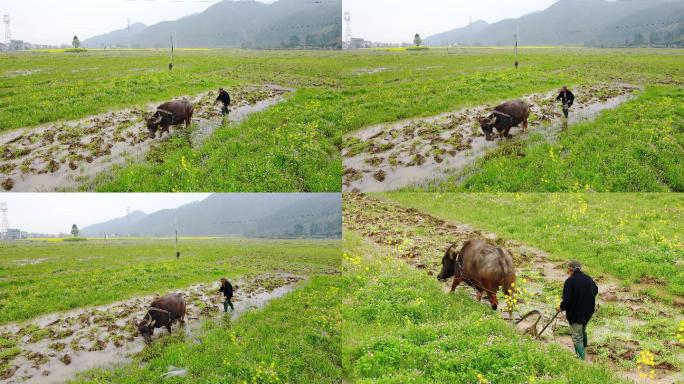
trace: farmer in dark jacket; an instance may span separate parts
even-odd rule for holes
[[[219,88],[219,93],[217,98],[214,102],[219,102],[220,101],[223,105],[222,109],[222,113],[225,117],[229,112],[229,108],[231,100],[230,101],[230,96],[227,91],[226,92],[223,88]]]
[[[585,349],[588,343],[587,338],[586,327],[595,310],[595,299],[598,293],[598,288],[592,278],[583,272],[581,264],[575,260],[568,263],[567,273],[570,277],[565,281],[563,291],[563,299],[557,311],[566,311],[566,316],[571,328],[571,334],[575,350],[579,358],[586,360]]]
[[[563,112],[565,117],[567,118],[569,113],[569,108],[573,105],[575,97],[573,93],[566,87],[568,86],[563,86],[559,94],[556,99],[557,101],[561,101],[563,105]]]
[[[232,302],[231,302],[233,295],[233,287],[231,283],[225,278],[221,278],[220,283],[221,281],[221,286],[218,292],[224,294],[225,300],[223,303],[224,308],[224,312],[227,312],[228,306],[230,306],[231,310],[235,310]]]

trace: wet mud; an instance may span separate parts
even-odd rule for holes
[[[433,117],[412,119],[372,126],[346,135],[344,139],[343,158],[344,171],[343,191],[379,192],[393,190],[412,185],[420,185],[463,170],[507,139],[498,137],[493,141],[486,141],[477,117],[489,115],[496,104],[492,104],[442,114]],[[555,100],[557,92],[530,95],[520,98],[532,105],[528,132],[542,133],[549,141],[554,141],[563,130],[574,124],[596,118],[601,111],[614,108],[630,99],[638,88],[630,85],[614,83],[575,88],[576,100],[567,119],[563,118],[561,104]],[[521,126],[511,129],[511,135],[525,137]]]
[[[17,343],[20,352],[4,364],[6,368],[0,371],[0,383],[60,383],[73,378],[78,372],[99,367],[107,367],[128,362],[133,355],[143,350],[145,343],[138,333],[134,323],[143,318],[150,304],[156,296],[145,296],[131,299],[107,305],[47,315],[27,322],[0,326],[0,337]],[[172,327],[172,333],[185,332],[187,336],[194,337],[199,330],[203,321],[229,315],[234,320],[248,311],[264,307],[270,300],[284,296],[294,290],[303,277],[284,273],[273,273],[261,275],[249,275],[233,281],[235,292],[233,300],[235,310],[223,313],[222,296],[218,294],[218,283],[202,284],[168,292],[182,294],[187,304],[186,324],[182,327],[175,323]],[[168,334],[165,328],[155,330],[152,343]]]
[[[0,190],[19,192],[36,192],[74,190],[98,174],[109,169],[114,165],[145,160],[145,155],[151,147],[169,139],[167,135],[160,139],[150,139],[144,120],[147,114],[153,112],[160,103],[154,103],[143,107],[109,112],[74,121],[50,123],[37,127],[14,130],[0,135]],[[242,88],[231,92],[232,102],[230,113],[225,119],[229,122],[239,123],[250,114],[262,111],[284,100],[284,95],[294,90],[277,86]],[[192,143],[197,146],[223,124],[220,104],[214,104],[216,91],[193,96],[178,97],[190,100],[195,108],[191,129]],[[171,127],[172,136],[181,133],[185,130],[184,126]]]
[[[512,252],[516,268],[518,286],[526,289],[531,293],[521,298],[522,305],[513,313],[513,324],[521,333],[536,335],[553,317],[566,275],[564,263],[551,260],[545,251],[514,241],[503,239],[495,234],[481,231],[468,225],[449,222],[412,208],[408,208],[355,193],[347,193],[344,198],[344,227],[380,245],[390,247],[396,256],[435,279],[441,267],[441,259],[446,249],[454,243],[460,248],[468,239],[480,238],[504,247]],[[598,286],[597,312],[589,327],[590,344],[587,349],[588,360],[611,366],[623,376],[638,383],[659,383],[668,384],[681,383],[684,375],[681,370],[684,365],[684,347],[674,342],[674,335],[669,339],[655,339],[645,340],[638,335],[647,327],[648,320],[664,318],[675,320],[681,318],[681,309],[656,301],[649,297],[635,293],[608,277],[594,276]],[[624,367],[635,362],[641,350],[654,348],[654,343],[663,351],[672,351],[672,355],[667,357],[660,356],[655,352],[655,380],[642,378],[632,370],[628,370]],[[567,319],[562,313],[546,330],[539,339],[543,342],[559,344],[573,352]],[[499,293],[500,311],[503,318],[509,319],[503,295]],[[541,316],[531,316],[515,326],[514,322],[532,310],[538,310]],[[475,290],[462,283],[458,289],[475,295]],[[443,286],[445,294],[449,292],[452,283],[450,278]],[[482,305],[489,307],[487,300],[482,300]]]

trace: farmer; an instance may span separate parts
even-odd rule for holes
[[[557,101],[561,101],[563,105],[563,112],[566,119],[569,113],[569,108],[573,105],[575,97],[573,93],[566,87],[568,86],[563,86],[559,94],[556,99]]]
[[[224,312],[227,312],[229,306],[234,312],[234,307],[231,301],[233,296],[233,287],[231,283],[225,278],[220,278],[221,286],[218,292],[224,294],[225,300],[223,303],[224,308]]]
[[[587,343],[587,336],[586,327],[595,310],[595,298],[598,293],[598,288],[592,278],[583,272],[581,264],[577,261],[570,261],[567,265],[567,273],[569,276],[564,284],[562,301],[559,307],[557,308],[558,312],[565,311],[567,319],[571,328],[571,335],[576,353],[580,359],[586,360],[585,350]]]
[[[227,91],[226,92],[223,88],[219,88],[219,93],[217,98],[214,102],[219,102],[219,101],[223,104],[222,113],[225,117],[229,112],[230,100],[231,102],[230,97]]]

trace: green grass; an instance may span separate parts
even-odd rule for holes
[[[81,307],[104,304],[138,295],[156,293],[160,291],[184,287],[201,282],[217,281],[221,277],[238,277],[245,274],[283,271],[306,275],[337,270],[339,263],[339,241],[218,239],[210,240],[183,240],[178,247],[182,257],[176,261],[173,240],[120,240],[108,241],[92,239],[86,242],[34,242],[0,243],[0,323],[29,319],[42,314]]]
[[[531,191],[548,192],[584,189],[598,191],[684,191],[684,167],[681,160],[684,156],[684,89],[677,87],[654,86],[649,88],[640,97],[613,110],[605,112],[595,121],[571,126],[569,130],[563,131],[558,142],[550,143],[539,134],[532,134],[528,140],[517,140],[502,146],[481,160],[471,169],[463,172],[466,176],[462,183],[455,182],[461,175],[451,177],[446,181],[435,182],[429,189],[444,191]]]
[[[144,163],[133,164],[102,176],[89,188],[106,191],[339,191],[341,187],[343,134],[373,124],[419,116],[429,116],[447,111],[554,89],[564,84],[573,86],[597,82],[620,81],[647,85],[664,84],[660,92],[669,93],[682,83],[682,52],[678,50],[597,50],[567,48],[521,49],[521,67],[516,71],[512,65],[512,52],[500,49],[477,49],[433,50],[422,52],[364,50],[355,52],[289,52],[226,50],[189,50],[178,53],[173,73],[169,73],[167,51],[91,51],[77,55],[51,52],[0,55],[0,109],[0,127],[8,129],[65,119],[73,119],[113,109],[206,91],[221,86],[232,87],[273,83],[298,89],[287,101],[236,126],[221,128],[201,147],[192,149],[187,140],[179,137],[159,153],[162,164]],[[15,71],[42,70],[23,76]],[[625,169],[618,159],[614,159],[616,169]],[[385,69],[368,75],[362,70]]]
[[[642,289],[651,295],[669,300],[674,296],[684,297],[684,195],[679,194],[603,193],[506,194],[459,193],[386,193],[379,196],[385,199],[432,214],[443,219],[469,224],[497,234],[502,237],[523,242],[547,251],[554,260],[578,259],[594,270],[622,279],[628,284],[643,285]]]
[[[150,345],[128,365],[110,370],[93,370],[82,375],[75,383],[126,383],[161,382],[160,376],[172,366],[188,369],[188,377],[166,380],[175,383],[260,383],[265,384],[288,383],[337,383],[341,374],[340,350],[341,343],[339,323],[340,289],[340,276],[314,276],[305,286],[286,296],[272,301],[262,310],[248,312],[232,324],[226,321],[205,321],[198,343],[184,338],[181,334],[166,337]]]
[[[345,236],[344,290],[349,293],[342,308],[342,336],[345,341],[342,352],[345,381],[361,383],[477,383],[479,375],[493,383],[623,383],[606,367],[579,362],[568,350],[554,344],[545,345],[519,334],[493,311],[477,303],[461,289],[454,295],[444,293],[436,279],[426,277],[424,271],[412,268],[391,254],[394,250],[375,246],[348,232]]]

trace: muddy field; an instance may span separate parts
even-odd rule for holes
[[[18,342],[18,352],[13,354],[1,355],[0,367],[7,365],[7,369],[0,373],[0,383],[60,383],[73,377],[77,372],[93,368],[128,362],[131,355],[141,351],[144,347],[143,338],[139,337],[134,322],[143,318],[153,296],[132,299],[108,305],[48,315],[28,322],[0,326],[0,338]],[[282,273],[247,276],[232,282],[236,288],[234,300],[235,311],[229,312],[233,320],[250,309],[263,307],[268,301],[285,295],[293,290],[303,277]],[[187,305],[186,325],[180,330],[191,337],[201,326],[201,321],[222,316],[222,297],[217,292],[219,283],[195,285],[185,289],[171,291],[184,295]],[[154,340],[164,336],[167,332],[164,328],[155,330]],[[173,325],[172,332],[178,332],[178,325]]]
[[[75,121],[52,123],[33,128],[18,129],[8,133],[0,134],[0,187],[6,191],[47,191],[75,189],[89,179],[115,164],[143,160],[146,152],[154,145],[165,139],[150,139],[144,121],[146,114],[153,112],[159,103],[147,105],[144,109],[138,108],[109,112]],[[250,114],[261,111],[284,100],[284,94],[292,91],[292,89],[275,86],[247,87],[231,91],[232,105],[228,120],[232,122],[239,122]],[[193,96],[179,97],[191,100],[195,108],[191,137],[193,145],[197,146],[217,128],[222,124],[221,107],[214,103],[216,91]],[[184,127],[171,127],[171,134],[178,134]]]
[[[392,190],[441,178],[446,172],[458,172],[486,154],[487,150],[495,148],[503,138],[497,138],[493,141],[486,141],[478,121],[478,116],[488,116],[496,105],[492,104],[443,114],[434,117],[413,119],[369,127],[345,136],[343,152],[344,173],[343,178],[343,190],[370,192]],[[581,87],[573,90],[576,96],[576,101],[567,120],[563,118],[560,105],[555,99],[557,92],[529,95],[521,98],[532,106],[528,131],[543,133],[552,142],[561,131],[576,123],[593,119],[602,111],[616,107],[629,99],[637,88],[630,85],[615,83]],[[521,135],[522,126],[510,130],[512,135]]]
[[[538,316],[529,318],[518,325],[520,332],[538,333],[554,314],[566,276],[564,263],[551,261],[544,251],[477,230],[467,225],[451,223],[411,208],[406,208],[371,198],[361,194],[346,194],[344,204],[344,220],[345,230],[351,230],[378,244],[390,247],[404,260],[415,268],[423,269],[430,278],[435,278],[441,266],[441,259],[446,249],[454,242],[459,247],[468,239],[483,238],[507,248],[513,253],[516,269],[518,287],[529,292],[520,298],[521,304],[513,314],[516,320],[531,310],[539,310],[543,317],[536,323]],[[597,313],[589,328],[590,343],[587,349],[588,360],[611,366],[622,375],[637,382],[674,384],[682,382],[681,367],[684,367],[684,349],[672,338],[660,340],[646,340],[640,335],[651,328],[653,319],[677,319],[683,308],[672,307],[645,296],[637,295],[611,278],[595,277],[599,290]],[[657,345],[659,351],[670,351],[666,357],[655,354],[655,380],[644,379],[631,367],[632,363],[648,343]],[[572,342],[569,335],[569,324],[562,313],[542,335],[541,340],[548,343],[557,343],[573,351]],[[499,295],[501,315],[507,317],[505,300]],[[475,290],[463,284],[457,289],[466,290],[474,295]],[[444,286],[444,293],[450,291],[451,279]],[[482,305],[489,305],[484,299]]]

